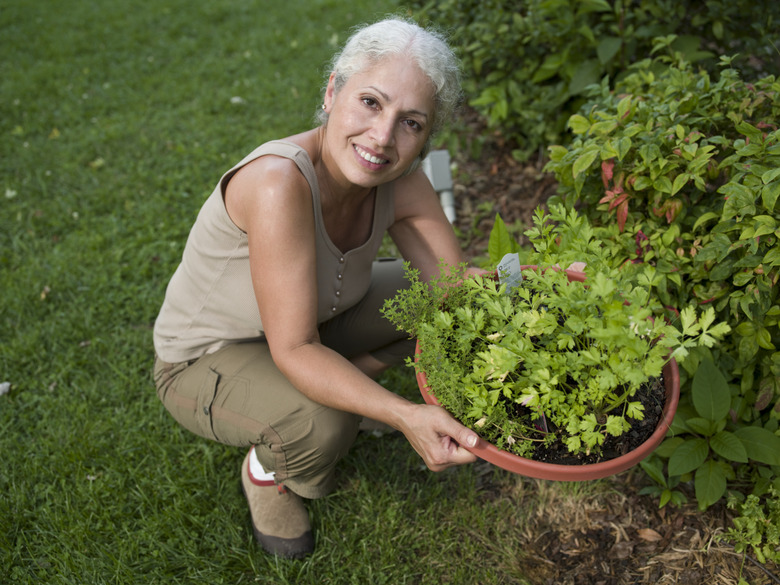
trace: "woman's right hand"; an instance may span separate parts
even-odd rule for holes
[[[414,404],[404,414],[404,418],[399,428],[415,450],[422,458],[429,469],[438,472],[453,466],[476,461],[476,457],[463,446],[475,447],[479,439],[476,433],[459,423],[445,410],[439,406]]]

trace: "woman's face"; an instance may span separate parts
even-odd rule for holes
[[[335,176],[341,175],[347,182],[364,187],[372,187],[399,177],[419,155],[429,136],[435,113],[434,88],[428,77],[409,58],[393,56],[385,59],[353,75],[336,94],[332,75],[325,96],[324,104],[329,115],[325,136],[326,149],[323,156],[326,163],[336,165],[329,171]]]

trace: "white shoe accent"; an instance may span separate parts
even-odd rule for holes
[[[250,449],[249,466],[251,477],[257,481],[274,481],[275,472],[266,472],[263,468],[256,455],[255,448],[254,446]]]

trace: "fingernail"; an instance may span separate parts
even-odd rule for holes
[[[473,435],[472,435],[468,437],[467,442],[468,446],[471,447],[475,447],[477,443],[477,437]]]

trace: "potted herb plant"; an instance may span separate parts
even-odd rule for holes
[[[410,285],[387,302],[382,312],[399,328],[417,338],[418,351],[414,361],[424,399],[444,406],[455,418],[478,432],[483,439],[473,451],[478,455],[511,471],[546,479],[576,480],[603,477],[630,467],[649,454],[662,439],[672,419],[679,395],[679,376],[676,362],[697,345],[712,346],[729,328],[724,324],[715,324],[712,308],[699,317],[692,307],[682,310],[677,324],[653,316],[661,311],[643,283],[648,276],[640,266],[612,267],[590,225],[574,211],[566,212],[562,206],[552,206],[549,214],[537,209],[533,228],[526,232],[531,244],[519,283],[507,284],[501,271],[474,277],[466,276],[465,266],[442,266],[439,277],[432,282],[421,282],[418,272],[406,266]],[[518,247],[505,238],[503,223],[498,220],[491,238],[492,255]],[[584,274],[559,268],[575,262],[585,262]]]

